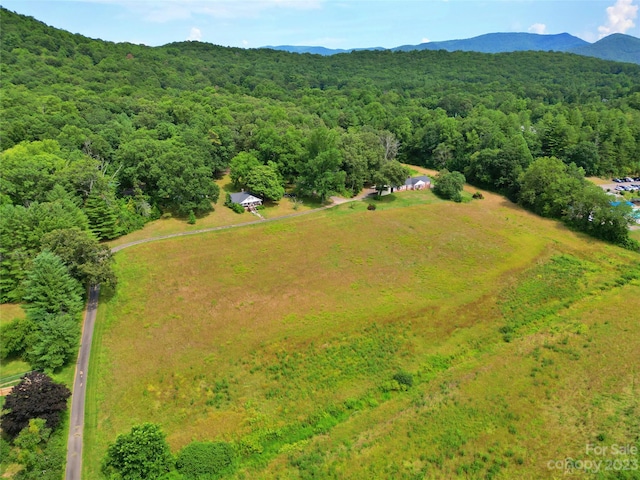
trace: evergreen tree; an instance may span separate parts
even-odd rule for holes
[[[78,320],[70,315],[56,315],[48,314],[38,319],[35,330],[29,339],[32,343],[25,353],[26,360],[35,368],[53,371],[65,365],[77,354],[78,340],[80,332],[80,326]]]
[[[108,195],[94,190],[89,196],[86,201],[84,207],[85,212],[89,220],[89,227],[96,237],[101,240],[105,239],[107,240],[115,238],[119,235],[118,228],[118,219],[115,201]]]
[[[48,251],[43,251],[34,260],[32,269],[28,272],[25,284],[25,293],[23,298],[26,303],[24,307],[28,318],[37,321],[47,314],[58,315],[62,314],[77,315],[83,310],[82,293],[82,288],[79,282],[72,277],[61,258]]]

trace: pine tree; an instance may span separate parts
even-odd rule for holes
[[[67,268],[59,257],[48,251],[43,251],[35,259],[25,281],[25,292],[23,298],[26,303],[24,308],[29,318],[36,321],[46,314],[60,315],[61,314],[77,315],[83,310],[82,291],[81,284],[70,275]]]
[[[119,234],[118,227],[118,218],[115,206],[115,201],[110,201],[109,196],[95,191],[87,198],[84,207],[85,212],[89,220],[89,227],[99,240],[116,238]]]

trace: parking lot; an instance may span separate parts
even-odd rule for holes
[[[640,192],[640,177],[627,177],[625,178],[616,178],[612,179],[612,183],[608,183],[600,185],[605,191],[618,192],[622,192],[626,191],[631,192]]]
[[[640,230],[640,215],[636,212],[640,212],[639,204],[637,203],[635,199],[640,197],[640,177],[628,177],[613,179],[611,183],[605,183],[598,185],[605,191],[614,194],[620,194],[626,192],[631,192],[635,194],[633,201],[635,205],[634,209],[637,225],[633,225],[629,228],[632,230]]]

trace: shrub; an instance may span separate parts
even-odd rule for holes
[[[375,208],[377,208],[375,204],[368,204],[367,209],[368,210],[373,211],[377,209]]]
[[[177,456],[176,465],[177,470],[187,479],[212,478],[216,478],[232,471],[234,467],[236,454],[232,446],[225,442],[192,442],[181,450]]]
[[[196,223],[196,217],[192,209],[189,213],[188,218],[188,224],[192,225]]]
[[[231,202],[231,195],[227,194],[226,200],[224,205],[228,207],[235,212],[239,214],[241,214],[245,212],[245,210],[243,206],[239,204]]]
[[[243,206],[239,204],[235,203],[232,203],[231,205],[231,209],[236,213],[241,214],[245,212],[245,210]]]
[[[393,376],[393,380],[397,381],[400,385],[404,385],[408,388],[412,387],[413,385],[413,375],[407,372],[402,371],[397,373]]]
[[[482,193],[478,191],[474,193],[472,197],[474,198],[472,199],[484,199],[484,197]]]

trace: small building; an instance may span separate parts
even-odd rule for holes
[[[396,187],[396,191],[411,190],[421,190],[427,188],[431,188],[431,181],[429,177],[425,176],[418,176],[416,177],[411,177],[406,180],[404,185]]]
[[[230,193],[230,199],[232,203],[239,204],[243,206],[247,210],[249,210],[261,205],[262,205],[263,201],[261,198],[255,196],[248,192]]]

